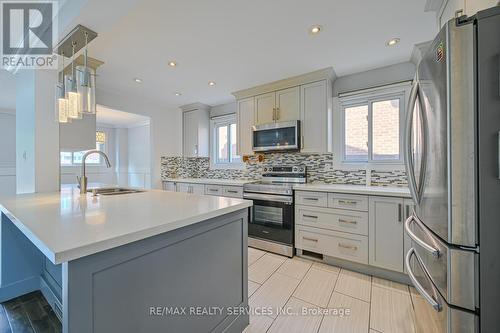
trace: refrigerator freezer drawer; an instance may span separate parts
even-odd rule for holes
[[[475,252],[450,246],[435,236],[419,219],[411,215],[405,223],[405,233],[412,239],[412,246],[420,259],[423,266],[428,273],[428,277],[416,274],[416,278],[420,281],[430,278],[438,290],[441,295],[445,298],[447,303],[473,311],[478,307],[477,299],[478,285],[476,280],[477,274],[478,255]]]
[[[413,247],[407,254],[405,263],[408,274],[416,289],[411,288],[411,296],[415,311],[415,315],[416,333],[479,333],[479,318],[475,313],[458,308],[449,306],[445,299],[441,296],[436,287],[429,278],[425,279],[416,279],[416,276],[427,277],[425,269],[421,264],[421,260]]]

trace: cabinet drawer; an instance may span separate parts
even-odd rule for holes
[[[296,191],[298,192],[295,193],[296,204],[301,205],[313,206],[320,207],[327,207],[328,205],[328,194],[323,192]]]
[[[175,192],[177,189],[176,183],[174,182],[164,182],[163,185],[163,189],[166,191],[170,191]]]
[[[297,229],[297,247],[301,249],[307,250],[323,254],[329,256],[361,263],[368,264],[368,237],[341,232],[329,231],[328,233],[324,233],[319,229],[303,227],[299,226]]]
[[[316,208],[297,205],[295,213],[296,217],[296,224],[332,230],[336,231],[347,232],[367,236],[368,234],[368,213],[364,212],[352,211],[327,208]]]
[[[223,187],[219,185],[207,185],[209,184],[205,185],[205,194],[210,195],[218,196],[222,196],[223,194]]]
[[[363,211],[368,211],[368,196],[353,195],[336,193],[328,193],[328,207],[334,208],[354,210]]]
[[[243,198],[243,188],[239,186],[223,186],[222,193],[222,195],[226,197]]]

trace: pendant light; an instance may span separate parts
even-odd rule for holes
[[[63,74],[61,76],[62,80],[56,86],[56,95],[55,116],[55,120],[60,123],[67,123],[71,121],[68,117],[68,102],[65,96],[64,73],[64,52],[62,55]]]
[[[72,42],[71,75],[65,75],[65,80],[66,98],[68,101],[68,117],[72,119],[82,119],[83,117],[80,106],[80,100],[78,94],[76,82],[76,78],[74,64],[74,56],[76,43]]]
[[[77,91],[79,95],[80,105],[81,112],[91,114],[96,114],[95,87],[95,73],[93,69],[88,66],[88,32],[85,32],[85,47],[83,55],[84,61],[84,65],[77,67],[76,77],[77,87]]]

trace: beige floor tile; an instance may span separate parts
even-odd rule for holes
[[[446,328],[447,324],[446,317],[443,311],[439,312],[435,311],[429,303],[422,297],[418,293],[412,286],[411,289],[411,297],[413,305],[415,318],[425,318],[425,320],[415,320],[415,329],[417,333],[435,333],[446,332]]]
[[[405,293],[409,293],[409,289],[408,285],[395,282],[380,278],[376,277],[372,277],[372,287],[374,286],[388,289],[393,291],[397,291]]]
[[[273,319],[269,317],[265,316],[260,316],[250,315],[250,322],[249,326],[247,326],[243,332],[244,333],[265,333],[269,328],[273,322]]]
[[[319,269],[311,268],[302,281],[293,295],[298,298],[309,303],[325,308],[327,306],[334,288],[339,274]]]
[[[408,292],[402,292],[397,289],[391,289],[384,287],[379,287],[373,284],[372,293],[370,318],[370,327],[378,331],[386,333],[415,333],[414,320],[415,320],[410,296]]]
[[[268,331],[268,333],[317,333],[319,327],[321,323],[322,317],[321,309],[311,304],[304,302],[293,297],[292,296],[285,306],[287,313],[281,313],[276,319]],[[304,313],[304,310],[310,310],[313,312]]]
[[[261,250],[249,247],[248,248],[248,266],[252,265],[254,263],[260,258],[264,255],[266,254],[266,252]]]
[[[333,266],[331,265],[318,262],[314,262],[313,267],[319,269],[325,270],[328,271],[338,274],[340,273],[340,268],[336,266]]]
[[[256,283],[252,281],[248,280],[248,297],[252,296],[257,289],[262,285],[257,283]]]
[[[275,273],[250,297],[249,302],[250,307],[256,311],[263,308],[271,308],[270,316],[274,318],[277,316],[278,312],[286,303],[298,285],[300,280],[283,275],[279,273]]]
[[[301,280],[305,275],[311,266],[313,262],[295,257],[294,258],[286,260],[280,267],[276,272]]]
[[[368,332],[369,326],[369,312],[370,304],[366,302],[344,295],[334,292],[328,307],[329,309],[338,310],[337,314],[333,312],[325,315],[320,328],[319,333],[364,333]],[[340,315],[341,311],[344,311],[344,315]],[[347,314],[347,310],[350,312]]]
[[[271,276],[271,274],[275,272],[279,267],[287,258],[273,254],[267,253],[260,258],[253,264],[248,268],[248,279],[254,282],[262,284]]]
[[[343,269],[342,269],[335,287],[335,291],[367,302],[371,301],[370,300],[371,286],[371,276]]]

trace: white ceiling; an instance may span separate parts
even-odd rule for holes
[[[302,0],[125,0],[120,10],[113,10],[120,1],[87,0],[80,16],[71,20],[72,24],[80,23],[98,31],[99,37],[90,44],[90,56],[106,62],[98,71],[98,84],[100,89],[115,92],[167,106],[198,102],[214,105],[233,101],[232,92],[238,90],[331,66],[341,76],[402,62],[409,61],[414,44],[431,40],[438,31],[434,12],[424,12],[425,0],[351,0],[347,1],[327,0],[306,1]],[[13,78],[0,70],[0,106],[14,105]],[[324,28],[318,36],[310,36],[307,29],[314,24],[321,24]],[[385,43],[395,36],[402,40],[396,47],[386,47]],[[176,69],[167,66],[168,60],[175,60],[180,64]],[[132,81],[136,76],[144,80],[141,85]],[[210,79],[218,84],[214,87],[207,86]],[[178,90],[183,96],[174,96]]]
[[[231,101],[233,91],[331,66],[340,76],[410,60],[413,44],[432,39],[438,30],[434,12],[424,12],[425,0],[352,0],[346,1],[324,0],[309,1],[303,0],[189,0],[142,0],[108,30],[100,32],[100,36],[92,43],[91,55],[106,62],[101,69],[98,83],[107,89],[116,89],[127,94],[138,95],[165,104],[179,105],[197,101],[213,105]],[[317,36],[310,36],[307,29],[314,24],[323,25],[323,31]],[[395,36],[402,40],[396,47],[386,47],[385,43]],[[167,62],[173,59],[179,62],[179,66],[173,69],[167,66]],[[133,82],[134,76],[143,79],[142,85]],[[212,79],[218,84],[214,88],[206,85]],[[176,90],[183,93],[179,98],[173,94]]]
[[[114,127],[121,128],[128,128],[146,124],[149,123],[150,119],[151,118],[135,114],[112,109],[103,106],[98,104],[96,107],[96,120],[98,124],[105,125],[110,125]]]

